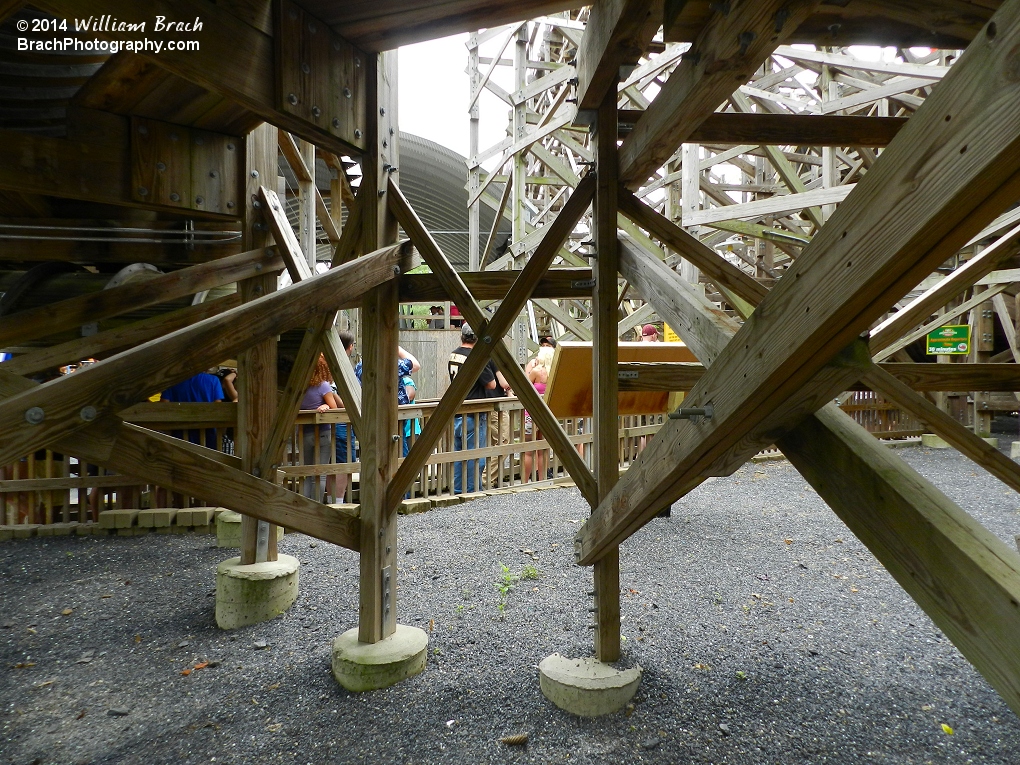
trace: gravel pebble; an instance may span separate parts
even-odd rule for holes
[[[587,627],[592,573],[572,564],[573,537],[589,510],[573,488],[497,496],[399,519],[400,558],[398,620],[431,632],[425,673],[383,691],[350,695],[330,674],[331,640],[358,623],[358,558],[354,553],[295,534],[281,540],[280,551],[308,559],[296,605],[279,619],[227,633],[216,629],[209,592],[217,563],[232,554],[199,536],[49,537],[5,543],[0,561],[0,611],[7,619],[0,645],[0,763],[294,763],[583,763],[863,763],[1016,765],[1020,760],[1020,721],[787,462],[746,465],[731,476],[708,482],[673,507],[671,517],[654,519],[621,548],[623,666],[641,664],[645,676],[631,706],[601,720],[572,718],[547,702],[539,690],[536,665],[547,655],[590,656],[593,636]],[[912,448],[897,453],[1011,546],[1020,526],[1018,495],[954,452]],[[528,746],[508,747],[502,738],[527,732]],[[526,565],[537,568],[538,579],[519,579]],[[505,563],[513,586],[501,594]],[[107,715],[130,710],[129,724]]]

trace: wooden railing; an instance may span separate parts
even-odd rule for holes
[[[408,492],[411,498],[432,498],[454,494],[456,465],[460,463],[461,492],[485,491],[569,480],[559,459],[551,451],[549,442],[528,426],[523,406],[514,397],[465,402],[458,410],[468,429],[480,434],[482,417],[486,422],[486,437],[469,448],[455,449],[455,425],[451,422]],[[0,467],[0,523],[7,525],[95,521],[100,510],[145,507],[188,507],[205,505],[201,497],[184,497],[132,477],[108,473],[103,468],[51,450],[40,450],[11,465]],[[360,466],[358,440],[343,409],[320,412],[299,413],[284,461],[277,469],[277,480],[292,490],[332,503],[358,503]],[[158,404],[139,405],[123,412],[124,420],[231,453],[237,408],[232,404]],[[847,393],[842,407],[867,430],[882,438],[895,438],[921,434],[921,423],[868,391]],[[635,460],[645,441],[659,430],[664,414],[621,416],[618,452],[621,468]],[[438,404],[434,400],[398,407],[400,447],[410,446]],[[570,439],[590,467],[592,430],[590,418],[572,418],[559,421]],[[337,453],[338,433],[347,435],[346,448]]]

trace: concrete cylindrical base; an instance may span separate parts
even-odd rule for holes
[[[222,629],[232,629],[269,620],[285,612],[295,601],[298,593],[299,561],[292,556],[280,555],[278,560],[241,566],[239,556],[223,561],[217,567],[216,608],[216,623]]]
[[[350,629],[334,640],[332,651],[332,669],[334,677],[346,689],[353,692],[360,692],[384,688],[395,684],[424,670],[427,658],[428,634],[421,629],[398,624],[394,634],[374,644],[358,642],[358,628]]]
[[[640,683],[642,671],[639,665],[625,670],[618,670],[591,657],[580,659],[570,659],[557,653],[546,658],[539,664],[540,686],[543,694],[558,707],[577,716],[592,717],[610,714],[621,709],[633,698]]]
[[[217,547],[224,548],[239,548],[241,544],[241,534],[242,514],[229,510],[225,510],[217,515],[215,525],[217,537]],[[280,526],[275,526],[278,541],[284,537],[284,529]]]

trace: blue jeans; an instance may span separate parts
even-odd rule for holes
[[[475,415],[466,416],[460,415],[455,416],[454,423],[454,450],[481,448],[488,445],[487,434],[487,414],[477,415],[478,423],[476,430],[475,423]],[[454,495],[463,493],[463,480],[464,461],[454,462]],[[475,460],[466,460],[467,478],[467,493],[476,492],[475,481]],[[486,459],[482,458],[477,460],[478,464],[479,475],[484,476]]]

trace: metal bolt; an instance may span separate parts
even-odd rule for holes
[[[312,107],[312,111],[313,117],[319,118],[318,117],[322,115],[321,114],[321,110],[318,106],[314,106]]]
[[[303,73],[308,74],[310,73],[310,68],[309,64],[305,63],[301,63],[301,69]]]
[[[138,194],[141,196],[147,196],[148,192],[147,188],[143,187],[139,187],[138,190]]]
[[[378,197],[382,198],[385,194],[385,191],[380,189],[377,193]]]
[[[216,178],[218,174],[216,170],[210,170],[209,175],[210,178]]]
[[[395,276],[396,276],[400,275],[401,271],[400,267],[398,265],[394,265],[393,268],[393,272]]]
[[[332,44],[334,50],[338,51],[341,50],[341,45],[340,41],[335,39]]]
[[[340,120],[337,118],[333,118],[331,123],[334,128],[339,128],[340,126]]]
[[[228,201],[225,206],[229,209],[233,209],[235,205],[236,204],[232,201]]]
[[[234,149],[235,148],[233,143],[228,143],[226,147],[228,151],[233,151]]]
[[[179,194],[175,193],[171,193],[169,198],[172,202],[176,202],[180,201],[180,197]]]
[[[308,27],[309,31],[313,34],[317,32],[317,25],[313,22],[309,22]]]
[[[195,138],[195,144],[198,145],[203,145],[204,143],[204,139],[200,136],[199,136]]]
[[[170,133],[168,138],[172,141],[176,142],[178,139],[178,135],[175,133]]]
[[[261,272],[262,268],[262,264],[260,263],[256,263],[253,269],[257,272]]]
[[[491,336],[487,335],[483,337],[483,342],[486,344],[491,344],[492,340]]]
[[[388,146],[388,141],[384,139],[382,142],[382,146],[383,148],[387,148]]]
[[[157,170],[161,172],[165,171],[166,170],[166,166],[163,162],[158,162],[156,166]]]
[[[262,474],[258,466],[254,467],[253,466],[252,473],[254,476],[258,477]]]
[[[361,61],[360,57],[355,57],[354,62],[356,68],[360,68],[361,66]]]
[[[257,209],[256,210],[261,208],[261,201],[256,199],[257,200],[253,200],[252,205],[253,209]]]
[[[201,196],[197,196],[195,199],[196,204],[199,205],[203,204],[204,200],[205,199]]]
[[[697,422],[703,417],[707,420],[712,418],[715,410],[711,404],[705,404],[702,408],[688,407],[681,407],[667,415],[669,419],[688,419]]]
[[[386,548],[386,552],[387,554],[391,553],[392,548],[390,547],[392,546],[387,546]]]
[[[343,92],[344,97],[349,99],[352,98],[352,92],[350,88],[346,87],[344,87],[342,92]]]
[[[384,107],[380,107],[379,112],[380,112],[380,116],[385,116],[385,109]]]
[[[391,439],[394,444],[400,440],[400,437],[397,435],[395,434],[391,436]]]
[[[25,412],[25,421],[32,425],[37,425],[43,422],[45,418],[45,412],[41,407],[35,406],[37,407],[32,407]]]
[[[253,291],[255,295],[260,295],[263,293],[263,289],[261,285],[256,285]]]
[[[88,422],[94,421],[98,414],[97,409],[91,405],[87,405],[80,410],[80,417],[83,421]]]
[[[356,139],[360,139],[361,138],[363,134],[361,130],[359,129],[355,129],[354,134],[354,135]]]
[[[288,101],[291,105],[295,105],[298,103],[298,99],[296,95],[296,94],[291,93],[289,94],[288,95]]]
[[[252,170],[250,174],[252,178],[253,178],[257,179],[259,176],[259,172],[256,170]]]

